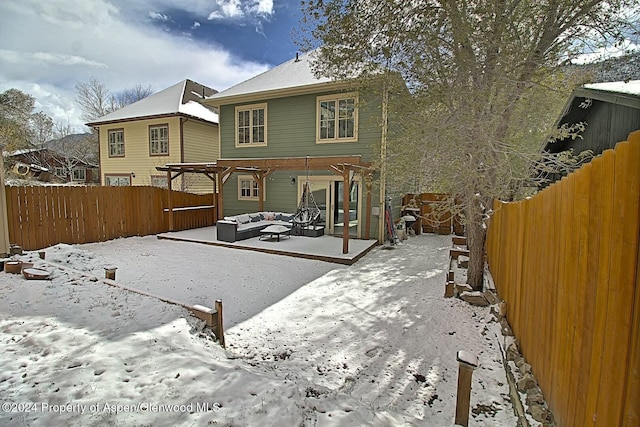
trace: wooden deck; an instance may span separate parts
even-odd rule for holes
[[[247,250],[286,256],[316,260],[347,265],[354,264],[377,245],[377,240],[349,239],[349,250],[347,254],[342,254],[343,244],[342,237],[328,236],[313,237],[299,236],[292,236],[288,239],[278,241],[274,240],[261,240],[257,237],[231,243],[217,240],[216,226],[158,234],[158,239],[190,242],[225,247],[242,250]]]

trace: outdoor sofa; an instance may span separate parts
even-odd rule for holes
[[[293,227],[293,220],[294,214],[290,214],[278,212],[257,212],[255,213],[238,215],[226,217],[222,220],[218,220],[216,224],[217,234],[217,240],[228,242],[233,242],[259,236],[261,235],[261,230],[270,225],[283,225],[289,228]]]

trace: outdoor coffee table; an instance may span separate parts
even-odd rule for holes
[[[278,243],[281,236],[288,236],[290,239],[290,233],[291,229],[285,226],[281,225],[270,225],[261,230],[261,235],[258,240],[263,240],[263,238],[271,238],[276,237]]]

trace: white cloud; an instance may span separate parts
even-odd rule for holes
[[[149,17],[153,20],[155,20],[165,22],[169,21],[169,17],[167,15],[152,11],[149,12]]]
[[[194,30],[200,27],[202,25],[199,22],[195,21],[191,28],[193,30]]]
[[[274,11],[273,6],[273,0],[258,0],[251,6],[251,10],[258,14],[265,15],[269,15],[273,14]]]
[[[69,121],[78,131],[83,128],[75,102],[74,87],[77,82],[85,82],[94,77],[115,92],[139,83],[151,85],[156,92],[188,78],[220,90],[251,77],[267,69],[267,65],[240,61],[222,47],[203,44],[183,35],[174,35],[154,26],[131,22],[131,10],[115,5],[108,0],[97,0],[90,2],[78,2],[74,0],[57,0],[53,2],[37,0],[22,0],[18,2],[0,2],[0,16],[4,17],[0,30],[0,91],[17,88],[35,96],[39,107],[57,121]]]
[[[273,0],[252,0],[248,1],[234,0],[216,0],[216,8],[208,15],[208,20],[243,20],[241,19],[257,20],[272,15],[274,11],[273,6]]]
[[[210,13],[208,18],[209,20],[228,19],[237,19],[242,18],[244,14],[241,1],[239,0],[216,0],[217,9]]]

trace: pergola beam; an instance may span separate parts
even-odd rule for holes
[[[332,165],[343,164],[350,164],[365,167],[370,167],[370,163],[364,163],[359,155],[351,156],[330,156],[310,157],[272,158],[250,158],[228,159],[220,159],[216,162],[219,166],[252,168],[263,170],[303,170],[307,169],[314,170],[318,170],[329,169]]]

